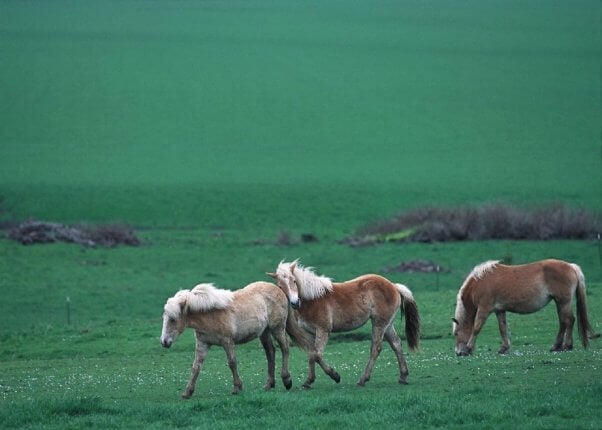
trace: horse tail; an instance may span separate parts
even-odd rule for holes
[[[587,303],[585,278],[581,268],[576,264],[571,264],[577,276],[578,281],[577,283],[576,294],[578,333],[584,348],[588,347],[590,338],[595,338],[600,337],[600,334],[595,334],[589,322],[588,316]]]
[[[415,350],[418,348],[420,339],[420,319],[417,305],[412,293],[409,288],[402,284],[395,284],[402,298],[402,303],[403,313],[406,319],[405,324],[405,333],[408,344],[411,350]]]
[[[314,338],[312,334],[303,329],[299,324],[296,313],[289,305],[286,327],[286,331],[287,333],[295,344],[305,351],[308,352],[312,350],[314,345]]]

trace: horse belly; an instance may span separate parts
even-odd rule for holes
[[[496,311],[507,311],[520,314],[527,314],[535,312],[541,309],[550,302],[551,298],[545,289],[541,289],[541,290],[530,293],[519,294],[514,297],[504,297],[497,299],[494,307]]]
[[[239,318],[236,325],[234,333],[234,339],[235,343],[240,344],[248,342],[260,336],[268,325],[267,317],[257,316],[255,317]]]
[[[369,312],[361,312],[363,313],[349,314],[340,314],[335,318],[334,318],[332,330],[334,332],[344,332],[353,330],[358,328],[364,325],[368,320],[370,316]]]

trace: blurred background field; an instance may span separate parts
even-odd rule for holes
[[[554,201],[602,209],[600,192],[599,35],[598,4],[590,1],[552,2],[367,2],[214,1],[30,2],[6,1],[1,4],[2,84],[0,182],[3,209],[16,217],[45,217],[67,221],[128,221],[139,225],[186,226],[225,224],[247,228],[268,223],[303,228],[309,223],[335,229],[425,204],[475,203],[500,200],[531,204]]]
[[[599,214],[602,209],[602,150],[600,140],[600,3],[592,1],[324,1],[317,3],[289,1],[7,1],[0,2],[0,220],[5,227],[29,218],[64,223],[121,223],[132,227],[142,242],[139,247],[89,248],[68,244],[24,246],[0,234],[0,366],[0,421],[10,428],[192,428],[273,427],[394,426],[404,423],[419,428],[477,428],[513,425],[535,428],[595,428],[599,423],[601,343],[565,354],[547,353],[557,326],[554,305],[532,316],[508,316],[514,342],[512,356],[497,357],[498,336],[494,318],[485,326],[475,358],[456,360],[449,326],[458,287],[470,269],[483,260],[503,259],[518,263],[553,257],[579,263],[587,276],[591,318],[596,331],[602,331],[602,252],[597,239],[534,241],[503,240],[354,247],[339,243],[362,227],[423,206],[448,207],[498,204],[537,209],[554,203]],[[220,348],[212,350],[192,401],[179,401],[193,355],[193,333],[185,333],[171,351],[159,347],[161,306],[179,289],[207,281],[232,290],[265,276],[280,260],[298,258],[319,272],[340,280],[418,260],[432,261],[444,270],[436,273],[387,273],[391,279],[409,285],[418,300],[423,320],[422,351],[409,355],[410,386],[398,387],[392,351],[385,348],[366,391],[353,386],[365,363],[368,341],[338,337],[327,348],[328,358],[344,378],[337,386],[320,373],[312,392],[297,390],[306,371],[304,354],[294,348],[291,364],[296,389],[262,393],[265,363],[257,341],[238,348],[245,391],[237,398],[230,397],[230,375]],[[369,333],[368,325],[358,332],[359,339]]]

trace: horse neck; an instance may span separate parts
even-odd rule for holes
[[[473,323],[476,316],[477,308],[471,298],[476,282],[474,278],[472,278],[467,281],[465,286],[462,287],[460,298],[464,312],[463,320]]]
[[[332,291],[333,285],[330,279],[326,277],[315,275],[314,273],[305,271],[295,275],[299,283],[299,297],[306,300],[314,300],[323,296],[327,293]]]
[[[217,314],[221,310],[211,310],[207,311],[196,311],[188,312],[183,316],[185,328],[191,328],[197,330],[205,327],[209,327],[215,325]]]

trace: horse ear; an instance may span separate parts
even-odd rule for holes
[[[294,273],[294,271],[297,265],[297,261],[295,261],[291,263],[290,268],[291,273]]]
[[[457,319],[453,317],[452,316],[452,320],[455,324],[459,325],[459,323]]]
[[[275,279],[277,279],[277,277],[276,273],[268,272],[266,272],[266,275]]]

